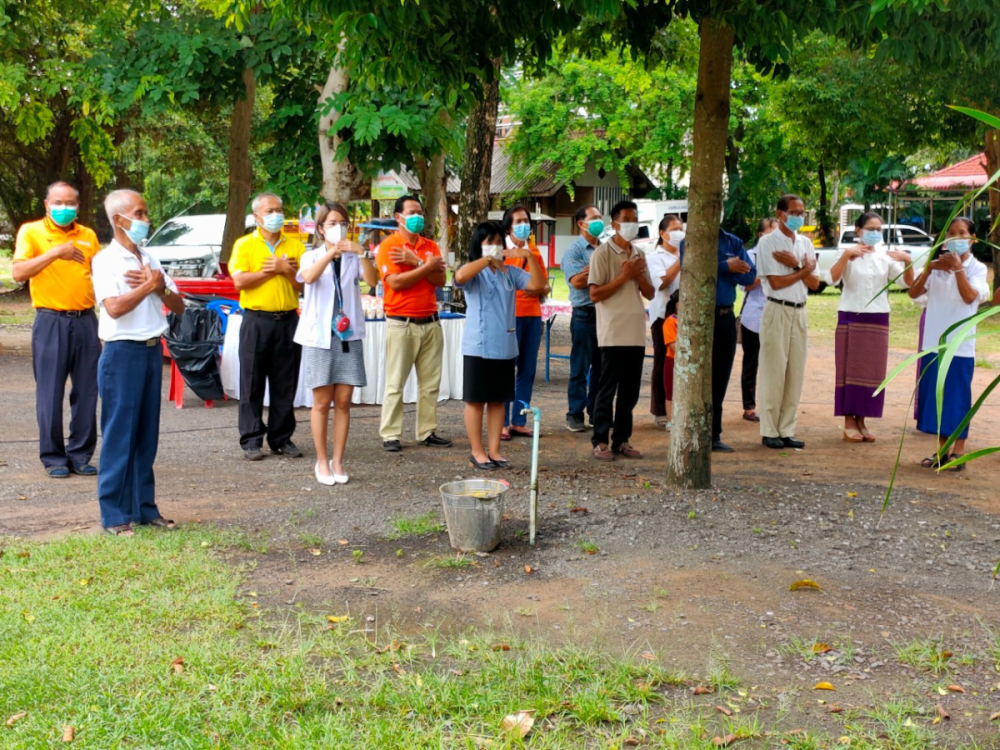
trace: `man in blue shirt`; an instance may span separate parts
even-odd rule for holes
[[[756,280],[756,270],[739,238],[720,228],[718,247],[718,274],[717,278],[712,363],[712,398],[713,408],[712,431],[712,451],[730,453],[734,449],[721,441],[723,404],[730,379],[737,346],[735,309],[736,285],[748,286]],[[679,251],[683,262],[686,242],[682,242]]]
[[[584,421],[584,409],[589,416],[592,425],[599,377],[601,370],[601,356],[597,338],[596,308],[590,297],[589,286],[589,274],[590,258],[599,243],[599,237],[604,229],[601,212],[595,205],[584,205],[576,211],[574,219],[580,235],[562,255],[561,268],[570,288],[569,297],[572,306],[570,372],[568,391],[569,410],[566,419],[567,429],[573,432],[584,432],[587,428]]]

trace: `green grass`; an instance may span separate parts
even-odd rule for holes
[[[903,664],[935,674],[940,674],[949,671],[954,659],[957,664],[957,659],[951,651],[944,647],[941,640],[925,639],[917,638],[906,644],[893,644],[897,660]]]
[[[425,567],[429,568],[446,569],[463,569],[471,567],[474,563],[463,554],[459,553],[453,557],[449,556],[433,557],[425,563]]]
[[[854,750],[925,748],[933,741],[928,715],[905,703],[880,704],[833,730],[833,736],[791,734],[771,712],[746,710],[735,718],[720,717],[713,707],[720,698],[691,699],[689,682],[648,651],[636,648],[610,653],[574,644],[554,646],[543,640],[523,640],[509,632],[473,631],[446,638],[434,627],[412,638],[379,626],[389,615],[369,627],[361,613],[345,610],[264,612],[240,592],[259,542],[245,544],[233,533],[191,528],[171,534],[142,531],[130,540],[100,536],[70,537],[43,544],[0,538],[0,721],[24,713],[10,728],[0,726],[0,747],[11,750],[58,746],[65,726],[75,727],[77,748],[218,748],[422,750],[475,747],[594,750],[627,746],[626,738],[642,738],[641,747],[678,750],[711,748],[713,736],[761,737],[769,730],[774,743],[786,738],[788,747],[833,747],[844,734]],[[534,710],[535,728],[523,742],[502,732],[502,718],[519,710]],[[725,666],[709,665],[709,680],[719,690],[732,690],[738,682]]]
[[[391,522],[395,530],[385,538],[395,540],[406,537],[418,537],[445,531],[445,525],[439,519],[435,511],[416,516],[401,516],[394,518]]]
[[[591,540],[587,539],[581,539],[576,543],[581,552],[589,555],[593,555],[599,553],[599,548],[597,544]]]

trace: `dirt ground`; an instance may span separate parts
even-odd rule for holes
[[[253,563],[248,584],[263,606],[368,614],[405,632],[436,628],[450,633],[484,625],[615,649],[639,647],[697,679],[724,665],[741,681],[743,711],[766,711],[769,722],[811,728],[834,736],[844,720],[828,704],[861,709],[892,699],[908,699],[929,721],[940,703],[952,717],[937,729],[945,746],[969,736],[994,743],[998,727],[988,719],[1000,706],[1000,587],[991,588],[991,573],[1000,553],[1000,502],[995,484],[1000,456],[973,463],[964,473],[936,475],[916,463],[933,450],[934,439],[914,432],[902,379],[888,391],[886,417],[877,425],[878,443],[845,444],[832,410],[833,348],[822,344],[812,348],[799,425],[805,451],[764,450],[756,426],[740,420],[739,355],[726,405],[723,436],[738,452],[715,457],[713,491],[679,492],[660,486],[669,436],[653,427],[648,411],[648,374],[632,443],[645,452],[644,460],[599,464],[591,460],[588,436],[563,429],[568,363],[553,360],[553,382],[543,383],[541,363],[535,400],[542,410],[540,527],[537,546],[527,544],[527,493],[530,440],[514,440],[504,452],[516,467],[502,475],[510,481],[502,545],[490,555],[465,557],[461,568],[435,565],[452,555],[446,532],[391,540],[392,518],[440,511],[439,484],[472,475],[458,401],[440,405],[440,433],[457,440],[451,450],[420,449],[411,442],[401,454],[386,454],[379,448],[377,407],[355,408],[348,457],[349,485],[326,489],[313,481],[307,410],[300,411],[297,439],[307,458],[242,462],[233,401],[203,409],[190,393],[183,411],[164,405],[157,472],[158,498],[163,514],[184,523],[233,524],[257,540],[245,554]],[[7,351],[0,358],[0,534],[39,538],[98,531],[94,481],[76,477],[58,482],[46,479],[38,459],[28,332],[20,326],[0,330]],[[941,675],[901,662],[898,651],[917,639],[953,653]],[[1000,407],[994,398],[974,422],[970,449],[997,443],[1000,438]],[[884,518],[879,513],[904,423],[906,431],[896,493]],[[552,340],[559,352],[568,347],[568,325],[559,319]],[[789,591],[791,582],[814,579],[823,590]],[[975,391],[981,391],[994,373],[977,369]],[[831,681],[837,692],[812,692],[819,681]],[[833,647],[827,654],[812,653],[816,642]],[[412,430],[413,406],[408,406],[406,430]],[[891,366],[909,354],[891,354]]]

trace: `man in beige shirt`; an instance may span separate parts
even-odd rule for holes
[[[616,235],[593,252],[588,279],[591,298],[596,305],[598,345],[601,351],[601,370],[593,418],[594,429],[592,439],[594,458],[609,462],[617,456],[640,459],[643,455],[629,444],[633,426],[633,411],[639,399],[645,353],[647,323],[643,298],[651,300],[656,293],[649,277],[644,254],[630,245],[638,232],[637,205],[629,201],[621,201],[612,208],[611,216]]]

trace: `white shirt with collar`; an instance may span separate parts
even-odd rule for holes
[[[116,319],[104,309],[104,300],[125,295],[132,291],[125,278],[126,271],[140,271],[143,265],[164,274],[166,285],[173,293],[177,293],[176,284],[163,270],[158,260],[138,247],[139,258],[116,240],[114,240],[95,256],[92,263],[92,277],[96,300],[100,309],[99,324],[99,338],[105,342],[120,341],[143,341],[160,336],[169,329],[161,298],[155,293],[149,294],[130,312]]]
[[[664,246],[657,244],[650,253],[646,255],[648,270],[655,292],[654,297],[648,305],[649,320],[652,322],[665,317],[665,312],[670,297],[675,290],[679,288],[680,278],[679,273],[667,287],[660,289],[662,279],[673,266],[680,262],[679,257],[667,250]]]
[[[881,242],[875,246],[874,251],[848,261],[843,276],[843,285],[838,310],[842,312],[861,313],[890,313],[888,291],[882,291],[895,279],[903,274],[907,264],[889,258],[887,246]],[[834,263],[839,262],[846,249],[842,249],[837,253]]]
[[[296,280],[304,285],[304,299],[294,338],[295,343],[316,348],[330,349],[333,338],[332,330],[335,302],[334,261],[329,262],[316,282],[306,283],[302,275],[302,269],[311,267],[327,252],[325,246],[305,252],[300,261]],[[365,336],[365,321],[360,289],[362,274],[360,257],[354,253],[345,253],[340,257],[341,267],[340,279],[343,313],[350,321],[353,334],[348,340],[363,340]]]
[[[806,257],[815,258],[815,253],[811,240],[797,232],[793,240],[785,236],[779,228],[761,238],[757,246],[758,274],[762,281],[762,286],[767,297],[799,304],[807,302],[808,290],[803,280],[781,289],[772,289],[766,276],[781,276],[796,273],[794,269],[788,267],[774,259],[773,254],[781,251],[790,252],[801,264]],[[819,276],[815,270],[813,276]]]
[[[971,253],[962,265],[968,282],[976,290],[978,297],[971,303],[966,303],[961,297],[955,272],[936,270],[932,271],[925,284],[927,303],[923,339],[921,343],[921,351],[937,345],[945,331],[953,325],[975,314],[979,306],[990,298],[990,289],[987,280],[987,270],[985,265],[973,257]],[[958,357],[975,357],[976,349],[975,341],[976,329],[972,328],[969,337],[959,347],[956,353]],[[953,331],[947,338],[949,342],[958,331]]]

